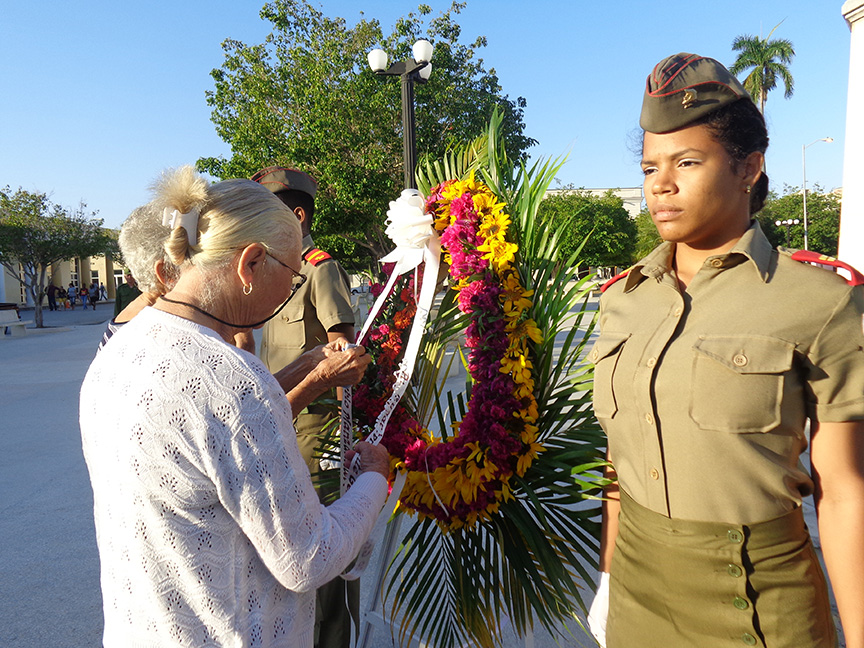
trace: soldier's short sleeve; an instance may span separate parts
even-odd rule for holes
[[[327,260],[316,267],[310,278],[311,283],[310,300],[315,309],[319,321],[325,330],[329,330],[333,327],[342,324],[355,325],[353,310],[351,304],[348,275],[336,260]]]
[[[812,364],[808,381],[814,401],[812,405],[818,420],[824,422],[839,422],[864,419],[864,285],[850,288],[819,332],[808,356]]]

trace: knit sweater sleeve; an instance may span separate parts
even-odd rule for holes
[[[240,362],[230,370],[231,404],[213,408],[201,452],[206,472],[215,485],[220,502],[242,530],[274,577],[286,588],[296,591],[314,590],[338,575],[357,554],[364,540],[369,534],[386,495],[386,480],[379,474],[363,474],[346,495],[328,508],[321,505],[299,451],[288,404],[278,384],[255,358],[230,349],[230,357]],[[210,384],[211,389],[224,388],[228,374]]]

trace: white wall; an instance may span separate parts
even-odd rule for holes
[[[843,173],[843,190],[839,246],[838,257],[860,270],[864,269],[864,181],[864,98],[864,0],[847,0],[842,7],[842,14],[849,24],[851,33],[850,59]]]

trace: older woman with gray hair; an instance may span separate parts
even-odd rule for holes
[[[137,207],[122,225],[118,241],[122,256],[136,282],[141,294],[109,321],[99,346],[100,350],[119,328],[146,307],[151,305],[175,283],[179,275],[179,271],[167,258],[164,244],[172,230],[162,223],[161,213],[153,203]]]
[[[269,190],[249,180],[231,180],[209,185],[189,166],[165,176],[157,185],[157,205],[166,209],[173,224],[164,249],[181,274],[173,288],[120,329],[94,360],[82,385],[80,418],[84,451],[94,492],[94,511],[101,563],[106,647],[136,645],[309,647],[313,645],[314,590],[346,569],[368,535],[387,494],[388,455],[385,448],[358,443],[362,472],[346,495],[327,508],[320,504],[297,446],[290,404],[278,382],[254,356],[232,346],[235,333],[260,326],[284,306],[304,279],[295,269],[300,265],[300,234],[298,220]],[[341,352],[362,357],[363,348]],[[115,395],[107,401],[98,397],[108,390]]]

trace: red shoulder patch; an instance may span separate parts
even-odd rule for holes
[[[600,289],[602,293],[604,292],[615,283],[629,274],[632,268],[628,268],[628,269],[617,275],[613,277],[602,285]]]
[[[864,274],[848,264],[829,256],[820,254],[816,252],[804,250],[798,250],[791,255],[791,258],[796,261],[803,262],[820,264],[843,269],[850,273],[851,278],[846,281],[850,286],[864,285]]]
[[[313,266],[317,266],[324,261],[332,258],[329,254],[319,249],[312,248],[304,255],[304,259]]]

